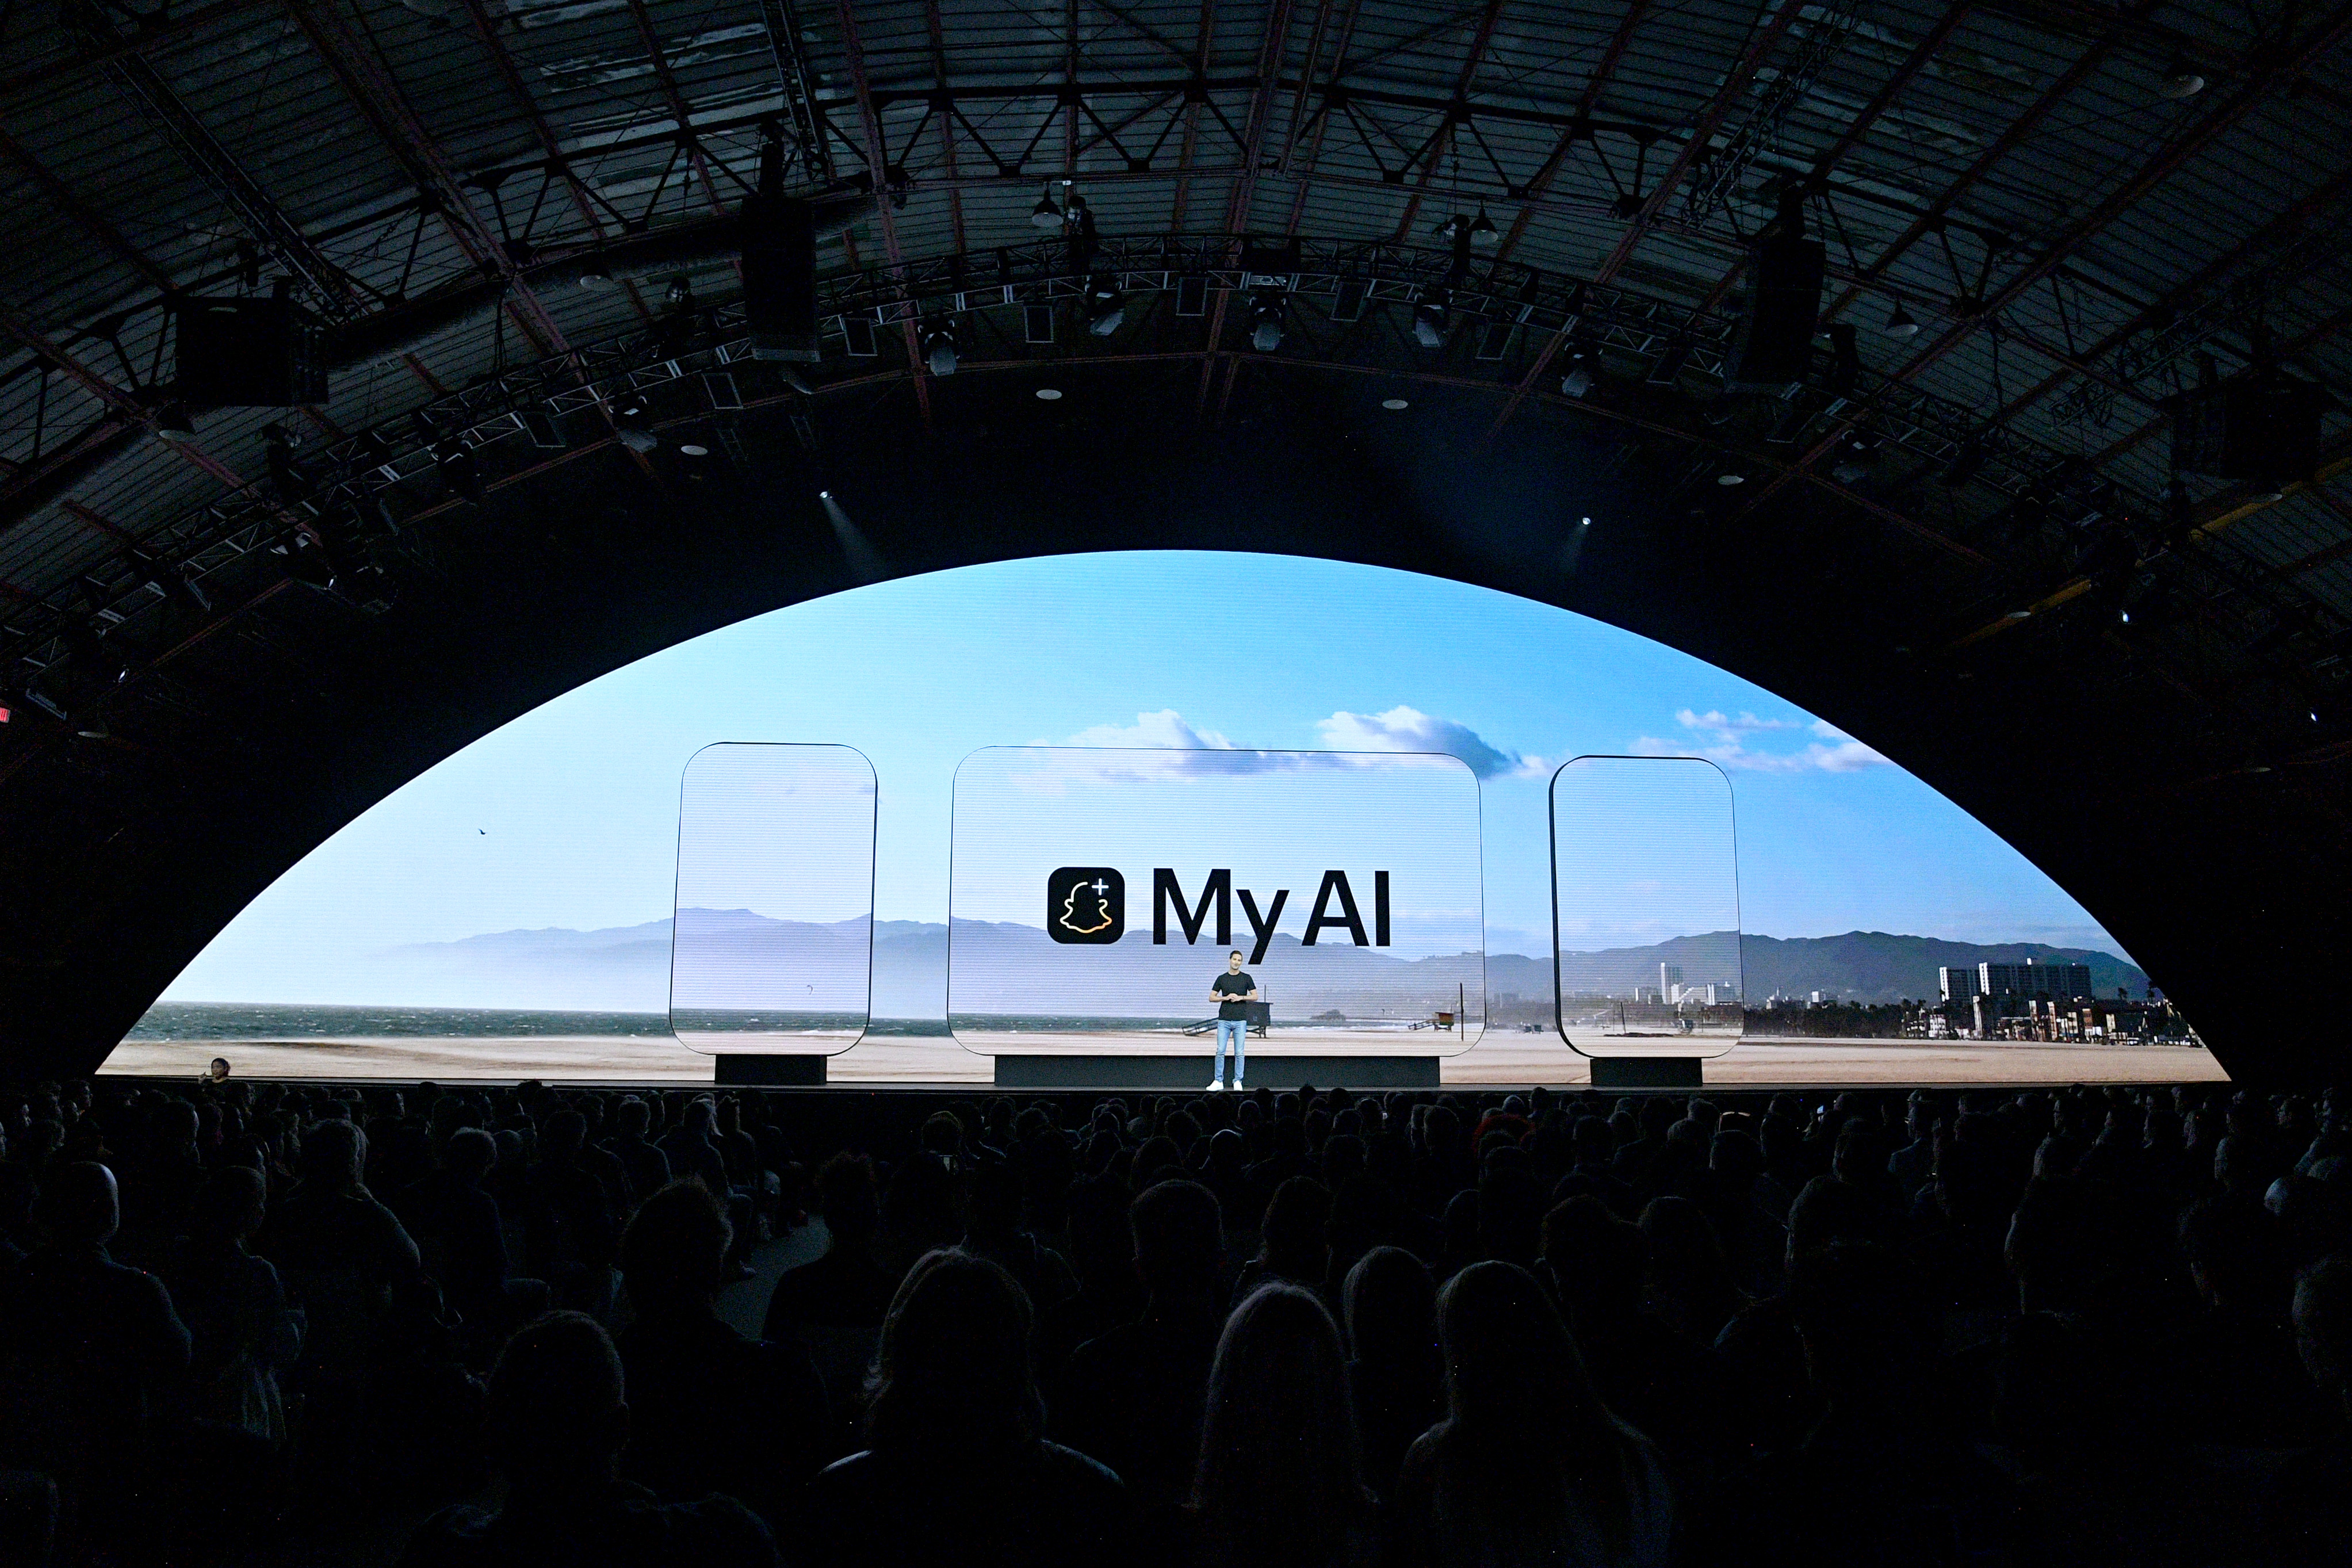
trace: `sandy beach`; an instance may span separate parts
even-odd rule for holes
[[[445,1079],[692,1083],[714,1080],[714,1061],[663,1037],[379,1037],[287,1041],[127,1041],[113,1051],[104,1073],[194,1078],[214,1056],[226,1057],[237,1075],[249,1078],[370,1080]],[[2014,1084],[2226,1082],[2220,1064],[2201,1047],[2176,1046],[2087,1046],[1950,1041],[1875,1041],[1772,1037],[1745,1040],[1704,1066],[1708,1083],[1759,1087],[1988,1083]],[[884,1087],[969,1086],[992,1083],[992,1060],[940,1037],[877,1036],[828,1060],[829,1082]],[[1591,1082],[1587,1064],[1550,1035],[1490,1033],[1469,1050],[1440,1060],[1444,1083],[1575,1086]],[[1306,1040],[1252,1041],[1252,1049],[1287,1056],[1309,1054]],[[1123,1043],[1128,1050],[1170,1054],[1170,1041]],[[1324,1045],[1329,1054],[1372,1054],[1363,1044]],[[1071,1054],[1100,1054],[1108,1042],[1083,1045]]]

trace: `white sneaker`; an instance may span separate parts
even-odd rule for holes
[[[1218,1092],[1225,1089],[1222,1079],[1211,1081],[1206,1087],[1208,1092]]]
[[[1232,1086],[1234,1091],[1238,1093],[1246,1091],[1245,1084],[1237,1077]]]

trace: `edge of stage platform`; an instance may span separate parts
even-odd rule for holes
[[[994,1057],[994,1083],[998,1088],[1202,1090],[1205,1083],[1202,1071],[1213,1066],[1210,1056],[1098,1056],[1007,1054]],[[1440,1058],[1433,1057],[1393,1057],[1284,1056],[1250,1052],[1245,1083],[1280,1089],[1296,1089],[1303,1084],[1351,1089],[1434,1089],[1440,1086]]]
[[[1699,1088],[1703,1086],[1703,1058],[1693,1057],[1591,1057],[1591,1082],[1594,1088],[1652,1089]]]
[[[715,1082],[721,1087],[793,1087],[824,1085],[827,1080],[827,1057],[820,1054],[769,1055],[721,1054],[715,1058]]]

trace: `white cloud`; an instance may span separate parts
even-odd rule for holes
[[[1360,714],[1339,710],[1316,724],[1324,745],[1339,751],[1440,753],[1459,757],[1481,780],[1511,774],[1541,773],[1542,761],[1492,745],[1466,725],[1402,705],[1378,714]]]
[[[1734,719],[1714,710],[1702,714],[1685,707],[1675,714],[1676,721],[1688,733],[1681,739],[1640,736],[1631,748],[1634,754],[1652,756],[1701,756],[1725,768],[1781,773],[1850,773],[1889,763],[1887,758],[1823,721],[1767,720],[1744,711]],[[1756,750],[1751,740],[1771,731],[1807,730],[1820,738],[1797,751]]]
[[[1715,709],[1702,714],[1685,707],[1675,713],[1676,721],[1685,728],[1719,733],[1727,737],[1769,731],[1801,728],[1801,721],[1793,720],[1766,720],[1744,710],[1734,719]]]
[[[1151,712],[1139,712],[1133,726],[1095,725],[1066,739],[1063,745],[1108,748],[1153,748],[1234,750],[1233,742],[1223,734],[1195,727],[1171,708]]]
[[[1197,727],[1173,709],[1138,714],[1133,725],[1105,724],[1089,727],[1057,743],[1065,747],[1165,751],[1179,753],[1155,762],[1155,769],[1184,774],[1231,774],[1349,765],[1344,759],[1318,752],[1242,750],[1221,732]],[[1340,710],[1315,722],[1322,744],[1328,752],[1452,755],[1461,760],[1480,778],[1542,773],[1544,763],[1490,744],[1466,725],[1402,705],[1374,715]]]

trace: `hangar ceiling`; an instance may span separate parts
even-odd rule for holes
[[[1149,370],[1157,416],[1213,432],[1274,387],[1315,374],[1443,398],[1457,459],[1570,439],[1637,454],[1644,495],[1669,524],[1744,541],[1835,520],[1913,626],[1872,652],[1927,683],[2062,665],[2188,716],[2148,765],[2171,791],[2273,787],[2337,836],[2352,723],[2342,663],[2352,622],[2352,441],[2331,407],[2308,480],[2247,483],[2175,474],[2168,398],[2261,367],[2342,386],[2352,187],[2351,6],[2011,0],[1951,5],[1338,0],[1008,5],[990,0],[227,0],[150,7],[74,0],[0,13],[0,812],[24,820],[141,751],[168,755],[255,628],[316,615],[382,616],[495,510],[587,466],[673,500],[711,468],[756,466],[767,443],[813,475],[878,412],[952,444],[961,386],[976,377]],[[277,295],[316,318],[331,395],[305,408],[207,408],[175,385],[176,323],[189,300]],[[789,189],[829,203],[820,262],[825,360],[788,375],[748,351],[731,216],[758,182],[765,146]],[[1822,336],[1803,382],[1771,391],[1726,385],[1750,241],[1790,206],[1827,248]],[[1270,289],[1284,330],[1270,348],[1253,336]],[[959,381],[934,374],[940,335],[953,341]]]

